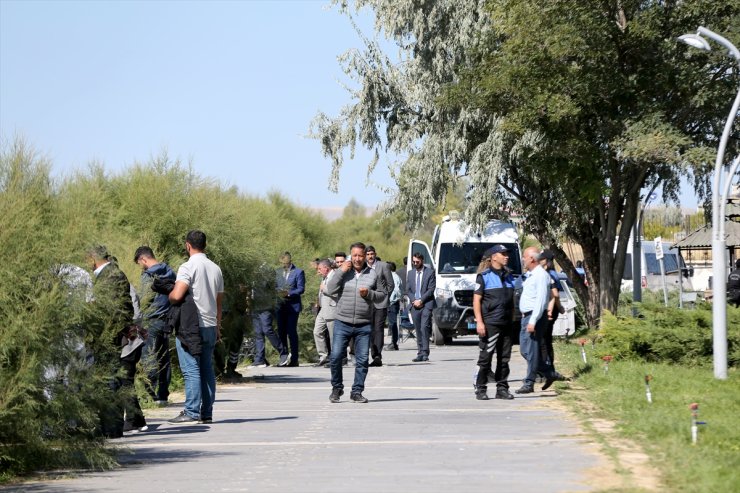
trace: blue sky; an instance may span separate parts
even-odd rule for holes
[[[0,136],[6,141],[20,135],[53,162],[55,174],[62,175],[96,160],[113,173],[166,151],[170,157],[191,163],[197,173],[237,187],[244,193],[261,196],[277,190],[299,204],[318,207],[344,207],[352,197],[368,207],[381,203],[385,196],[378,186],[392,186],[384,157],[367,184],[368,153],[359,153],[354,161],[345,160],[338,194],[327,191],[331,164],[321,154],[318,142],[305,137],[311,120],[320,109],[333,117],[351,98],[339,82],[350,83],[337,61],[337,56],[362,44],[347,18],[328,6],[328,0],[276,1],[70,1],[0,0]],[[372,35],[372,19],[368,11],[357,20],[365,34]],[[682,197],[683,207],[696,207],[694,193],[685,185]]]
[[[362,44],[347,19],[323,1],[240,1],[218,2],[182,1],[32,1],[0,0],[0,132],[6,141],[19,134],[53,162],[55,174],[63,174],[96,160],[113,172],[167,150],[169,156],[191,162],[196,172],[256,196],[276,189],[301,205],[343,207],[353,197],[368,207],[382,202],[384,195],[374,184],[366,185],[367,154],[345,163],[338,195],[327,191],[331,163],[321,155],[319,143],[306,137],[310,122],[319,109],[334,116],[351,98],[339,82],[349,83],[336,57]],[[392,183],[383,161],[370,179],[386,187]],[[370,16],[359,19],[365,33],[372,34]]]

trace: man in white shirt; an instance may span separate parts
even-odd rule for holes
[[[215,375],[213,365],[213,353],[216,342],[220,339],[220,332],[224,286],[223,276],[219,266],[206,257],[204,251],[206,247],[206,234],[195,229],[186,235],[186,249],[190,259],[178,268],[175,285],[169,296],[170,302],[174,304],[182,302],[188,294],[192,295],[193,300],[197,308],[202,347],[200,355],[191,355],[177,338],[176,343],[178,357],[185,382],[185,409],[176,417],[168,421],[172,423],[211,423],[216,389]]]
[[[396,272],[397,268],[395,262],[387,262],[391,271],[394,283],[394,288],[389,298],[388,313],[388,323],[391,334],[391,342],[384,348],[387,350],[398,350],[399,331],[398,322],[398,316],[400,309],[400,303],[403,291],[402,279]]]
[[[541,357],[541,347],[547,326],[547,310],[550,294],[551,279],[548,273],[539,263],[540,253],[536,247],[530,247],[524,250],[522,265],[528,270],[528,275],[523,284],[523,288],[519,303],[519,308],[522,314],[520,337],[520,350],[528,365],[527,372],[523,385],[514,392],[518,394],[533,393],[537,370],[544,375],[546,379],[542,389],[545,390],[550,387],[555,379],[551,363],[547,360],[543,361]]]

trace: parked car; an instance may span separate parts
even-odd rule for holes
[[[679,290],[679,281],[681,281],[683,291],[693,291],[691,279],[691,268],[687,268],[683,258],[676,249],[670,249],[670,242],[662,242],[663,258],[667,290]],[[641,245],[641,275],[640,280],[642,289],[661,290],[663,286],[661,275],[660,261],[657,259],[655,242],[642,240]],[[621,286],[622,292],[633,292],[633,243],[630,237],[626,255]],[[679,274],[683,271],[684,275]]]

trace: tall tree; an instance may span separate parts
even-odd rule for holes
[[[582,246],[590,289],[577,283],[591,325],[598,321],[602,309],[616,309],[627,244],[643,190],[661,181],[665,199],[676,201],[681,175],[692,176],[698,193],[706,200],[714,151],[739,79],[731,60],[721,50],[698,54],[677,43],[676,37],[704,25],[737,40],[740,8],[738,2],[692,1],[605,1],[554,0],[546,3],[523,0],[357,0],[354,8],[371,7],[376,17],[376,39],[366,39],[366,50],[349,52],[342,57],[345,70],[359,85],[351,92],[355,101],[334,118],[319,113],[311,127],[334,166],[334,186],[345,150],[358,144],[400,157],[395,175],[398,190],[390,208],[406,212],[410,226],[418,225],[444,199],[449,183],[466,176],[470,183],[465,219],[479,226],[491,217],[514,213],[522,215],[524,228],[553,250],[573,279],[579,279],[559,243],[568,238]],[[377,37],[382,32],[400,48],[397,60],[384,55]],[[352,9],[343,1],[338,8],[352,17]],[[736,141],[728,155],[738,152]]]

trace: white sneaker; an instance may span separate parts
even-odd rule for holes
[[[246,368],[249,369],[253,369],[262,368],[266,368],[267,366],[266,362],[261,364],[251,365]]]
[[[147,432],[149,429],[148,425],[145,425],[141,427],[133,431],[138,432]]]

